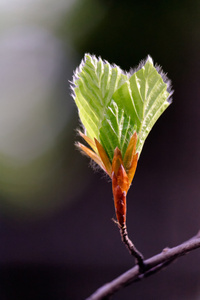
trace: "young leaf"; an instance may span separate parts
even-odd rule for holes
[[[100,131],[100,135],[99,137],[102,145],[106,151],[111,161],[112,161],[114,153],[115,148],[117,147],[121,150],[122,154],[123,157],[124,155],[131,137],[134,131],[134,123],[130,116],[127,116],[123,109],[119,109],[118,105],[113,101],[111,101],[111,103],[107,110],[107,113],[106,113],[101,125]]]
[[[86,130],[86,135],[92,139],[97,138],[95,139],[99,140],[99,128],[101,127],[101,123],[105,116],[105,114],[111,100],[113,94],[128,78],[119,67],[110,65],[109,63],[88,54],[86,54],[80,66],[76,71],[74,76],[73,81],[75,87],[73,88],[74,94],[74,99],[78,108],[80,118]]]
[[[116,103],[120,109],[124,110],[125,113],[130,117],[132,122],[136,129],[138,136],[137,151],[140,156],[142,148],[146,138],[153,126],[164,110],[168,107],[170,103],[169,99],[171,95],[170,90],[170,83],[163,74],[159,74],[158,70],[154,67],[153,62],[150,56],[149,56],[145,64],[129,78],[129,80],[120,87],[114,94],[112,98]]]
[[[84,138],[96,153],[96,148],[94,144],[94,139],[101,143],[105,151],[105,154],[112,163],[115,148],[118,147],[122,154],[123,159],[132,135],[136,130],[137,136],[137,140],[136,151],[139,157],[146,138],[155,123],[165,109],[169,106],[171,93],[170,90],[170,83],[159,68],[155,67],[150,56],[148,56],[147,60],[141,64],[135,72],[131,74],[125,74],[119,67],[110,65],[109,63],[93,56],[86,54],[80,66],[76,71],[73,80],[74,86],[73,88],[75,101],[78,107],[80,118],[85,128]]]

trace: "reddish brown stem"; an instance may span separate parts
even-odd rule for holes
[[[117,158],[116,158],[113,164],[113,166],[118,165],[117,175],[113,170],[112,177],[112,184],[113,190],[114,200],[116,215],[122,239],[122,240],[128,249],[131,255],[133,255],[136,260],[136,262],[139,266],[142,271],[144,268],[143,258],[142,254],[138,251],[130,239],[129,240],[126,224],[126,196],[129,184],[127,175],[119,159],[119,164],[118,162]]]

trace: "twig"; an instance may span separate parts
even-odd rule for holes
[[[145,267],[144,263],[144,259],[143,256],[137,249],[130,239],[129,239],[126,225],[122,226],[124,227],[120,227],[120,232],[122,239],[122,240],[127,247],[131,255],[135,257],[136,261],[136,264],[138,264],[141,270],[142,271],[143,271]]]
[[[138,281],[155,273],[162,269],[173,262],[176,259],[186,254],[195,249],[200,248],[200,231],[198,234],[189,240],[175,247],[171,248],[165,248],[161,253],[150,258],[144,261],[145,267],[143,271],[137,265],[131,269],[121,275],[112,281],[106,284],[101,287],[94,293],[88,298],[85,300],[95,300],[108,299],[115,293],[119,290],[133,282]]]

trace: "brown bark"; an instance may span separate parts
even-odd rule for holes
[[[120,276],[112,281],[106,284],[101,287],[94,293],[88,298],[85,300],[95,300],[108,299],[119,290],[132,283],[141,280],[146,277],[150,276],[172,263],[173,261],[195,249],[200,248],[200,231],[198,234],[189,240],[175,247],[171,248],[165,248],[161,253],[150,258],[144,261],[144,266],[143,270],[137,265]]]

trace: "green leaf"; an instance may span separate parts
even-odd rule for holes
[[[138,134],[137,149],[139,156],[145,141],[150,131],[157,120],[170,103],[170,82],[158,67],[155,67],[150,56],[148,56],[147,60],[139,65],[138,69],[133,73],[125,74],[119,67],[110,65],[109,63],[93,56],[86,54],[80,66],[75,73],[73,83],[74,98],[78,108],[80,118],[86,130],[85,134],[92,139],[96,138],[101,143],[109,157],[110,161],[112,162],[114,150],[117,146],[122,152],[123,157],[131,137],[135,130]]]
[[[101,126],[101,123],[104,118],[113,94],[128,78],[119,67],[110,65],[109,63],[88,54],[86,54],[80,66],[76,71],[73,80],[74,88],[72,86],[74,99],[78,108],[80,118],[86,130],[86,135],[91,138],[99,140],[99,130]]]
[[[166,77],[161,71],[156,69],[153,64],[151,57],[148,57],[146,63],[141,66],[140,69],[133,74],[126,83],[123,84],[114,94],[112,98],[117,103],[118,107],[124,111],[132,120],[138,134],[137,151],[140,154],[146,138],[155,123],[160,116],[169,105],[170,103],[169,99],[170,95],[170,84]]]
[[[118,105],[113,101],[112,101],[102,122],[102,125],[100,129],[100,140],[102,145],[106,151],[111,162],[113,158],[114,150],[117,147],[121,150],[122,154],[123,157],[124,155],[131,137],[134,131],[134,127],[133,120],[131,120],[130,116],[127,116],[123,109],[119,109]]]

